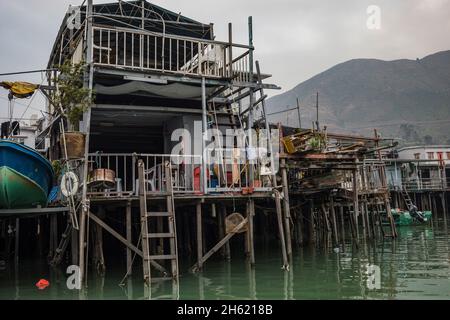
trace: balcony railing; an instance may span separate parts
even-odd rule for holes
[[[143,160],[146,173],[146,181],[147,195],[157,195],[166,191],[165,181],[166,181],[164,166],[166,162],[170,161],[172,174],[173,192],[177,194],[204,194],[202,166],[202,157],[197,155],[138,154],[106,153],[90,153],[89,160],[88,196],[94,197],[107,198],[137,196],[139,191],[138,172],[137,164],[139,159]],[[247,163],[240,164],[232,162],[226,158],[221,165],[208,164],[206,193],[238,193],[271,191],[270,182],[266,177],[267,173],[261,167],[259,163],[252,167],[253,180],[250,180],[250,167]],[[112,170],[106,174],[104,169]]]
[[[147,179],[146,182],[149,194],[157,194],[165,191],[165,183],[166,179],[165,174],[164,165],[166,161],[170,161],[172,168],[172,175],[173,189],[174,193],[189,193],[200,192],[200,185],[196,184],[193,178],[195,168],[201,161],[201,157],[192,155],[180,155],[146,154],[94,153],[90,153],[89,158],[90,173],[95,173],[95,169],[108,169],[114,172],[113,176],[107,177],[100,175],[91,174],[88,180],[89,192],[89,196],[110,197],[125,197],[134,195],[138,195],[138,189],[137,162],[140,158],[144,161]]]
[[[444,190],[450,188],[450,180],[441,178],[417,178],[413,179],[401,179],[401,185],[398,183],[394,184],[390,184],[389,188],[392,190],[400,190],[402,187],[409,191],[417,191],[440,190]]]
[[[250,70],[249,52],[253,49],[248,46],[223,42],[199,39],[156,33],[140,30],[93,26],[93,61],[96,65],[144,71],[153,71],[180,74],[190,76],[202,76],[214,78],[227,78],[243,82],[250,80]]]
[[[259,191],[263,192],[271,190],[271,174],[269,166],[263,157],[257,157],[250,162],[247,161],[245,148],[214,148],[214,156],[210,153],[206,153],[207,168],[207,189],[209,193],[226,192],[248,192]]]

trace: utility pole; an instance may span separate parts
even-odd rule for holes
[[[316,130],[318,131],[320,130],[319,123],[319,94],[317,91],[316,96]]]
[[[301,121],[300,108],[298,96],[296,99],[297,105],[298,121],[299,125],[298,123],[299,128],[301,128]]]

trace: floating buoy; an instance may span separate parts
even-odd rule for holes
[[[36,283],[36,287],[40,290],[42,290],[46,288],[50,285],[49,281],[48,281],[45,279],[41,279]]]
[[[62,194],[66,197],[74,196],[77,193],[79,185],[79,181],[78,178],[74,172],[68,171],[62,177],[60,185]]]

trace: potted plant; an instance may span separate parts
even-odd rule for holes
[[[60,143],[61,149],[64,157],[67,149],[67,157],[70,159],[83,158],[85,149],[85,134],[79,131],[79,123],[83,114],[90,106],[93,103],[94,95],[92,91],[84,86],[85,65],[83,61],[74,64],[69,60],[59,67],[59,75],[56,80],[56,91],[53,100],[57,110],[68,123],[68,130],[62,134],[61,132]]]

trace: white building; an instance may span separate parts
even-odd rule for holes
[[[405,147],[398,150],[398,157],[392,160],[386,171],[388,182],[391,187],[399,187],[403,186],[408,189],[421,190],[436,190],[450,187],[449,181],[450,175],[450,145],[432,145],[430,146],[419,146]]]
[[[425,163],[428,165],[439,165],[439,161],[435,160],[443,160],[446,165],[450,165],[450,145],[433,145],[429,146],[419,146],[405,147],[398,150],[398,159],[403,160],[433,160]]]

